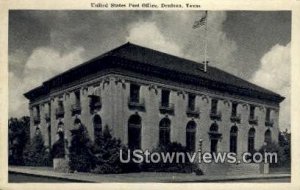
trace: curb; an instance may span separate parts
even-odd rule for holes
[[[172,178],[168,179],[161,179],[146,181],[148,180],[138,182],[130,180],[130,175],[128,179],[114,181],[117,183],[171,183],[188,183],[196,182],[194,183],[201,182],[219,182],[234,181],[238,182],[240,180],[244,180],[267,179],[272,179],[289,178],[292,176],[289,174],[258,174],[260,175],[238,176],[232,176],[228,177],[220,176],[199,176],[191,175],[190,179],[181,178],[173,179]],[[24,175],[42,177],[56,179],[65,180],[76,183],[115,183],[110,180],[104,180],[90,179],[96,176],[80,175],[83,173],[78,173],[77,175],[73,173],[46,173],[40,170],[29,170],[28,168],[26,172],[25,169],[9,168],[8,172],[12,174],[20,174]]]

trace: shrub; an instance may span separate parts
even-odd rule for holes
[[[155,172],[173,172],[186,173],[190,173],[194,172],[198,175],[202,175],[202,171],[198,168],[196,164],[194,163],[189,162],[189,160],[186,153],[190,152],[183,146],[179,143],[175,142],[171,143],[166,146],[160,146],[152,151],[154,152],[158,152],[159,154],[164,153],[162,154],[171,153],[184,153],[184,158],[185,162],[183,162],[180,159],[178,163],[175,162],[175,158],[170,164],[170,162],[164,163],[162,159],[159,163],[148,163],[144,162],[142,166],[142,170],[144,171]]]
[[[65,141],[63,132],[58,132],[57,134],[59,138],[58,139],[53,145],[51,150],[51,154],[52,158],[65,158],[65,149],[66,139]]]
[[[50,154],[47,149],[44,145],[44,142],[43,137],[41,133],[37,133],[33,138],[30,144],[30,145],[27,146],[24,152],[24,164],[27,166],[52,166],[52,160]]]
[[[120,160],[120,151],[122,148],[123,155],[121,156],[126,157],[127,157],[127,147],[124,146],[119,139],[113,138],[107,125],[104,129],[103,131],[95,140],[93,152],[94,152],[96,159],[96,163],[95,161],[96,166],[93,172],[96,173],[106,174],[111,173],[121,173],[128,172],[139,171],[138,165],[131,162],[129,163],[122,163]]]
[[[70,161],[69,162],[70,170],[72,171],[85,172],[89,172],[94,166],[94,156],[92,153],[92,144],[89,138],[86,128],[81,124],[80,123],[80,127],[76,129],[71,130],[71,137],[72,135],[71,143],[69,149],[69,157]]]

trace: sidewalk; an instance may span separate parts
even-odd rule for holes
[[[116,174],[103,174],[81,173],[62,173],[55,171],[51,168],[31,167],[23,167],[9,166],[9,172],[28,175],[43,177],[61,179],[70,180],[70,181],[98,183],[110,183],[119,182],[123,183],[130,182],[161,182],[159,183],[173,182],[178,183],[183,182],[208,182],[237,181],[245,179],[249,180],[262,179],[266,179],[287,178],[291,176],[290,174],[263,174],[255,175],[223,176],[198,176],[193,174],[173,173],[166,173],[144,172],[138,173]]]

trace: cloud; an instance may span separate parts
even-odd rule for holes
[[[238,74],[237,67],[235,66],[236,62],[233,54],[237,49],[237,45],[235,41],[229,39],[226,33],[223,29],[223,24],[226,20],[227,16],[226,12],[217,11],[208,13],[207,30],[207,56],[211,66],[215,66],[221,69],[229,72],[233,74]],[[205,31],[204,26],[193,31],[193,34],[198,33],[199,37],[195,39],[192,46],[187,53],[188,56],[196,58],[196,60],[200,61],[204,60],[204,49]],[[201,56],[199,56],[199,52],[201,52]]]
[[[261,59],[261,64],[259,69],[253,75],[251,81],[254,83],[269,89],[273,91],[278,93],[286,98],[281,104],[281,108],[280,112],[279,123],[280,128],[283,130],[290,127],[290,102],[291,104],[290,95],[291,84],[290,75],[290,64],[291,66],[290,50],[291,46],[290,43],[284,46],[277,44],[270,49]]]
[[[205,33],[204,26],[197,29],[192,28],[194,21],[202,17],[204,12],[198,11],[180,11],[175,14],[172,12],[163,11],[161,12],[153,12],[152,16],[148,18],[144,18],[142,21],[138,21],[128,26],[129,35],[128,35],[127,40],[135,43],[171,54],[200,62],[204,61]],[[236,64],[233,54],[237,49],[235,41],[229,39],[223,29],[223,24],[226,20],[227,16],[226,12],[218,11],[208,12],[208,30],[207,35],[208,49],[207,53],[212,66],[215,66],[221,69],[226,70],[234,74],[238,74],[238,71],[234,65]]]
[[[133,24],[129,26],[129,34],[127,38],[127,41],[138,44],[144,46],[167,53],[171,54],[178,55],[182,54],[179,47],[176,43],[172,41],[167,39],[162,33],[156,25],[155,22],[139,22]]]
[[[19,117],[27,113],[28,115],[28,100],[22,95],[26,92],[42,84],[42,82],[78,64],[83,62],[82,54],[86,51],[81,47],[74,48],[74,50],[70,52],[63,54],[52,48],[48,47],[39,47],[33,51],[27,60],[25,64],[25,68],[22,76],[17,75],[13,72],[9,72],[9,115],[15,117]],[[14,55],[10,56],[10,60],[15,60]]]

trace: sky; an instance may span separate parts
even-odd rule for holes
[[[28,114],[28,101],[24,98],[23,94],[51,77],[127,42],[130,42],[171,54],[200,62],[204,60],[204,50],[205,32],[204,27],[192,29],[194,21],[202,17],[204,13],[203,11],[66,11],[58,11],[10,10],[9,15],[9,117],[19,117]],[[290,74],[291,62],[290,53],[291,31],[291,12],[284,11],[208,11],[207,30],[207,55],[211,65],[219,68],[253,83],[278,93],[286,98],[281,104],[279,123],[281,130],[290,129]]]

